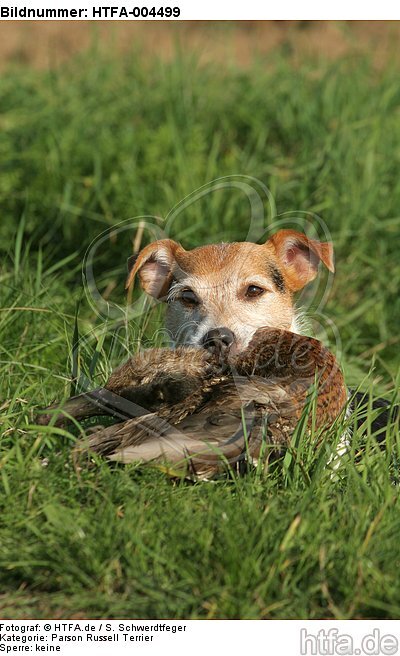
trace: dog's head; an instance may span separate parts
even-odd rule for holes
[[[148,244],[135,258],[126,283],[129,288],[137,273],[142,287],[147,294],[167,304],[166,326],[174,343],[197,345],[207,343],[207,336],[214,331],[224,329],[227,341],[232,342],[236,351],[240,351],[245,348],[258,328],[265,326],[297,331],[293,294],[315,278],[321,260],[330,271],[334,270],[332,244],[310,239],[304,234],[291,230],[280,230],[262,245],[245,242],[223,243],[203,246],[187,251],[177,242],[167,239]]]

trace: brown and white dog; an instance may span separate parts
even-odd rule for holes
[[[127,260],[130,268],[126,287],[131,286],[137,274],[144,292],[167,304],[166,327],[173,345],[196,345],[219,350],[230,349],[232,353],[238,353],[247,347],[257,329],[267,326],[302,333],[301,313],[295,308],[293,294],[316,278],[320,261],[333,273],[334,269],[332,244],[308,238],[305,234],[292,230],[284,229],[273,235],[263,244],[244,242],[224,243],[207,245],[187,251],[178,243],[169,239],[155,241]],[[372,431],[383,436],[389,420],[389,403],[383,399],[374,398],[371,407],[380,412],[371,425]],[[368,401],[368,395],[361,392],[349,393],[353,400],[350,407],[363,407]],[[397,418],[400,414],[397,407],[394,414]],[[361,425],[363,420],[357,420],[357,424]]]
[[[301,327],[293,300],[293,295],[316,277],[319,263],[323,263],[330,271],[334,271],[332,244],[310,239],[304,234],[291,230],[280,230],[263,244],[244,242],[212,244],[187,251],[178,243],[168,238],[151,243],[136,255],[127,280],[127,287],[131,286],[137,274],[143,289],[150,296],[167,303],[166,326],[173,344],[182,344],[211,346],[217,341],[223,346],[228,346],[234,351],[239,352],[246,348],[257,329],[266,326],[301,332]]]

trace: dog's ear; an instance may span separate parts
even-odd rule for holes
[[[166,297],[172,279],[171,272],[175,257],[176,252],[184,249],[176,242],[169,239],[164,239],[151,243],[138,253],[132,256],[128,260],[128,268],[130,269],[126,284],[126,289],[132,286],[135,276],[138,274],[142,288],[147,293],[155,298],[162,300]]]
[[[322,242],[310,239],[305,234],[292,230],[280,230],[265,243],[272,246],[279,261],[283,268],[283,272],[290,291],[297,291],[313,280],[317,276],[318,267],[320,260],[332,272],[334,271],[333,254],[333,245],[329,242]]]

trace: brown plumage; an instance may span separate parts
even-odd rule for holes
[[[78,442],[76,449],[80,452],[92,451],[106,456],[111,460],[125,462],[137,461],[167,463],[189,475],[199,478],[209,477],[225,467],[227,462],[236,467],[246,460],[258,459],[261,453],[278,452],[290,441],[314,383],[316,391],[314,426],[318,430],[331,425],[346,404],[347,394],[341,372],[333,355],[317,340],[281,330],[264,328],[257,331],[247,349],[240,354],[228,353],[223,361],[201,348],[154,349],[138,354],[113,372],[105,388],[68,400],[62,410],[78,419],[97,414],[113,414],[121,423],[104,428]],[[42,423],[47,423],[51,414],[42,415]]]

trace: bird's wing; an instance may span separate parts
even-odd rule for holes
[[[204,478],[228,465],[234,466],[248,456],[258,458],[264,442],[279,446],[287,443],[297,422],[298,410],[286,391],[275,383],[263,379],[240,377],[232,381],[224,381],[214,386],[211,398],[195,408],[187,402],[191,412],[176,409],[162,416],[154,414],[124,422],[116,426],[110,426],[92,435],[82,447],[107,456],[111,460],[126,463],[134,461],[168,463],[182,466],[186,472],[195,473],[197,478]]]

